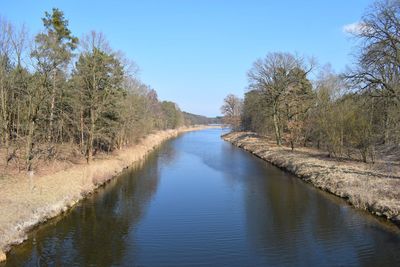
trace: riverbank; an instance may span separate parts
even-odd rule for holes
[[[321,189],[343,198],[356,208],[366,210],[378,216],[384,217],[398,225],[400,228],[400,174],[398,162],[378,162],[374,164],[370,164],[354,161],[340,161],[330,158],[324,153],[318,150],[309,148],[300,148],[293,151],[289,148],[283,147],[279,147],[272,141],[253,133],[245,132],[232,132],[221,137],[236,146],[241,148],[274,165],[289,172]]]
[[[177,136],[182,133],[192,131],[208,128],[208,126],[197,126],[199,127],[182,128],[175,130],[170,130],[162,131],[149,135],[141,140],[137,145],[118,151],[109,156],[96,159],[89,165],[85,164],[75,164],[63,170],[57,172],[44,175],[40,175],[15,177],[1,177],[0,183],[0,262],[6,259],[5,252],[9,250],[11,246],[23,242],[27,237],[27,233],[35,226],[68,210],[81,200],[93,192],[99,187],[109,181],[126,168],[142,159],[164,141]]]

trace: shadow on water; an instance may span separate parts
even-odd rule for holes
[[[329,194],[314,188],[289,174],[277,175],[281,171],[270,165],[265,165],[270,176],[266,179],[257,179],[253,182],[248,184],[245,203],[249,238],[254,246],[271,266],[284,264],[289,265],[294,263],[298,266],[390,266],[396,262],[400,264],[400,238],[398,229],[389,223],[385,223],[362,211],[356,211],[345,202]]]
[[[33,232],[28,241],[9,252],[7,266],[32,266],[38,263],[44,266],[215,266],[400,266],[400,231],[396,227],[362,211],[357,211],[338,198],[321,191],[245,152],[221,140],[221,130],[215,129],[189,133],[164,144],[161,148],[152,153],[144,163],[130,169],[70,212]]]
[[[120,263],[123,257],[127,252],[135,254],[136,244],[127,242],[127,237],[130,232],[135,230],[136,225],[145,213],[148,204],[157,189],[159,181],[157,151],[149,155],[145,161],[138,164],[127,170],[93,195],[86,199],[66,215],[52,220],[31,233],[27,241],[10,252],[5,266],[108,266]],[[173,160],[173,149],[160,149],[163,160]]]

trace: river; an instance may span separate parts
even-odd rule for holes
[[[222,140],[220,136],[224,130],[218,128],[187,133],[167,142],[150,154],[145,161],[129,169],[65,215],[52,220],[31,233],[28,240],[10,251],[5,266],[252,266],[400,266],[400,231],[394,226],[363,211],[355,210],[344,201],[319,190],[291,175]]]

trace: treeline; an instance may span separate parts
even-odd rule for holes
[[[222,122],[222,118],[220,117],[208,117],[200,115],[190,113],[186,112],[183,112],[184,118],[186,123],[192,125],[200,125],[217,124],[221,124]]]
[[[58,156],[62,148],[73,148],[89,162],[98,151],[111,151],[133,143],[139,138],[155,129],[171,129],[184,125],[184,117],[178,106],[172,102],[158,100],[156,91],[136,79],[136,66],[124,57],[122,53],[112,50],[102,33],[91,32],[79,40],[72,34],[62,11],[54,8],[50,14],[46,12],[43,20],[43,31],[30,40],[25,27],[17,28],[4,19],[0,21],[0,109],[1,139],[3,160],[7,165],[14,161],[21,168],[32,170],[34,162],[40,159],[50,159]]]
[[[293,149],[297,146],[313,146],[327,150],[332,157],[352,157],[356,152],[365,163],[369,160],[374,162],[376,146],[384,144],[399,146],[400,140],[400,1],[377,1],[362,18],[356,30],[351,33],[358,39],[357,57],[353,67],[341,74],[336,74],[328,65],[317,71],[314,62],[289,53],[270,53],[255,62],[248,73],[249,83],[248,90],[243,100],[231,95],[225,99],[222,111],[234,129],[250,130],[261,134],[274,136],[278,145],[287,144]],[[312,80],[310,77],[312,73],[317,77]]]

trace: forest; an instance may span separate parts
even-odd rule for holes
[[[232,94],[227,96],[221,109],[226,123],[231,125],[234,130],[252,131],[273,138],[279,146],[283,145],[290,146],[292,150],[300,146],[311,146],[327,151],[332,158],[354,158],[374,163],[378,148],[383,154],[399,148],[400,140],[400,1],[377,1],[367,10],[356,27],[351,33],[356,43],[353,64],[342,73],[336,73],[330,65],[318,66],[315,59],[284,52],[272,52],[254,62],[247,74],[249,83],[243,100]]]
[[[121,52],[112,49],[103,34],[93,31],[78,39],[69,29],[68,21],[61,10],[55,8],[50,12],[46,12],[42,18],[43,30],[33,37],[29,36],[26,26],[17,27],[5,19],[0,19],[0,85],[1,165],[16,167],[20,170],[32,171],[38,161],[45,161],[70,157],[83,157],[90,163],[97,152],[108,152],[130,145],[145,135],[155,130],[173,129],[185,125],[198,123],[195,117],[184,115],[176,103],[158,100],[156,91],[139,80],[137,74],[138,67]]]

